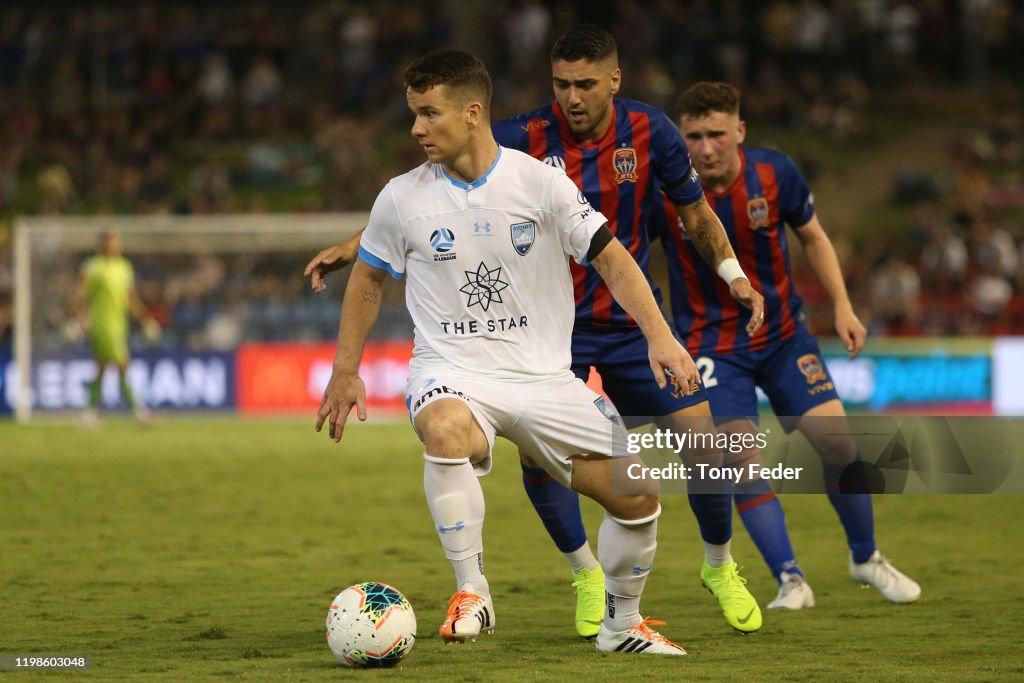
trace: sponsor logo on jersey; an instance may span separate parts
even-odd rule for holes
[[[533,245],[536,237],[536,227],[535,223],[531,221],[523,222],[510,225],[510,233],[512,244],[519,255],[524,256],[529,252]]]
[[[551,122],[546,119],[531,119],[524,125],[520,126],[523,131],[528,132],[535,130],[542,130],[550,126]]]
[[[445,334],[460,335],[475,335],[483,333],[507,332],[520,327],[528,326],[528,318],[525,314],[518,317],[508,317],[484,320],[469,320],[460,322],[444,321],[439,322]]]
[[[762,197],[756,197],[748,201],[747,210],[752,230],[771,226],[769,221],[770,215],[769,206],[766,198]]]
[[[468,309],[478,305],[485,311],[494,303],[503,303],[500,293],[510,285],[501,279],[502,267],[491,269],[482,261],[475,271],[464,271],[468,282],[458,290],[468,296],[467,305]]]
[[[473,236],[486,236],[488,237],[493,236],[493,231],[492,224],[485,220],[484,222],[474,222]]]
[[[463,392],[453,389],[445,385],[441,385],[433,388],[420,396],[413,405],[412,412],[414,412],[431,399],[437,397],[447,394],[457,396],[468,401],[469,399]]]
[[[819,381],[827,380],[828,378],[823,365],[819,358],[814,354],[807,354],[798,358],[796,362],[800,371],[805,377],[809,385]]]
[[[615,180],[618,185],[624,182],[637,182],[638,178],[637,167],[637,157],[635,149],[630,147],[623,147],[615,150],[613,157],[613,164],[615,171]]]
[[[700,390],[700,385],[696,383],[691,384],[687,387],[685,383],[681,380],[672,372],[666,370],[666,374],[669,378],[671,383],[671,397],[678,398],[687,397]]]
[[[434,251],[434,261],[438,262],[454,260],[457,256],[453,250],[455,238],[453,231],[447,228],[439,228],[431,233],[430,240],[430,244]]]
[[[566,167],[565,162],[563,157],[555,155],[551,156],[545,156],[544,163],[550,166],[564,170]]]

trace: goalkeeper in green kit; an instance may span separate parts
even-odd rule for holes
[[[160,335],[160,326],[147,311],[135,289],[134,269],[129,261],[121,253],[121,238],[119,233],[111,231],[103,234],[101,252],[88,258],[81,267],[78,290],[73,303],[73,315],[77,318],[88,301],[88,333],[93,356],[98,366],[96,378],[88,384],[88,404],[82,420],[87,425],[95,425],[98,419],[102,380],[107,365],[112,364],[118,368],[121,396],[141,422],[148,422],[150,418],[148,409],[137,401],[127,381],[125,370],[128,362],[129,312],[139,321],[146,337],[152,341]]]

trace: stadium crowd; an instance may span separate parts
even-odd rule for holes
[[[547,52],[553,37],[577,19],[595,20],[610,27],[620,44],[625,94],[672,110],[680,86],[696,79],[725,79],[745,88],[744,116],[767,130],[793,130],[829,145],[873,145],[872,116],[889,93],[918,93],[954,86],[983,96],[1024,90],[1024,4],[1018,0],[804,0],[693,2],[623,0],[603,3],[521,0],[479,4],[459,0],[213,4],[149,2],[76,8],[63,4],[11,2],[0,11],[0,212],[8,226],[0,229],[0,346],[9,342],[11,321],[10,221],[24,214],[296,212],[367,210],[379,187],[396,171],[421,163],[423,155],[408,136],[408,114],[394,84],[411,55],[455,43],[480,53],[495,76],[495,112],[499,116],[527,110],[550,98]],[[911,209],[905,230],[855,240],[835,235],[857,305],[876,334],[1024,333],[1024,179],[1020,174],[1024,136],[1019,99],[950,144],[954,172],[895,196]],[[165,342],[217,347],[246,339],[333,338],[337,301],[314,301],[298,274],[308,253],[259,257],[211,255],[174,259],[135,255],[141,295],[168,330]],[[817,292],[799,278],[806,297],[816,332],[831,327]],[[75,279],[72,272],[49,285],[56,300],[69,300]],[[381,334],[409,334],[400,315]],[[63,328],[56,309],[47,326]],[[814,159],[797,159],[812,176]]]

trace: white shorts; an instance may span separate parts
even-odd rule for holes
[[[569,488],[571,481],[571,456],[582,455],[625,456],[626,433],[620,417],[608,399],[589,389],[586,384],[567,371],[564,376],[531,382],[508,382],[470,378],[444,370],[425,370],[410,374],[406,401],[412,421],[423,407],[438,399],[453,398],[466,403],[487,438],[489,449],[488,456],[474,466],[479,477],[490,472],[495,435],[507,438],[527,453],[553,478]]]

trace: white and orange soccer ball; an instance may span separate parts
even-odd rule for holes
[[[351,586],[342,591],[332,602],[326,620],[326,638],[329,647],[342,665],[351,668],[386,668],[395,666],[411,652],[416,640],[416,620],[411,604],[401,592],[389,585],[376,582],[367,582]]]

